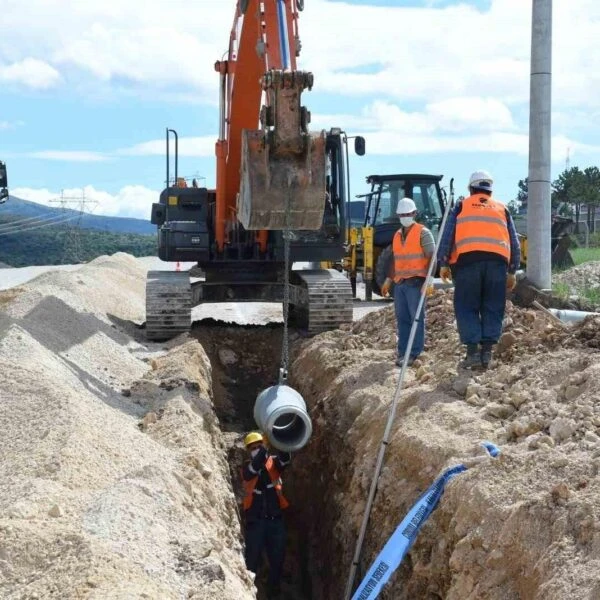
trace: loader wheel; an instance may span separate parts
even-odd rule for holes
[[[375,276],[372,282],[373,292],[381,296],[381,288],[393,264],[393,252],[392,247],[390,244],[380,253],[377,259],[375,267]],[[393,285],[390,291],[390,297],[393,298]]]

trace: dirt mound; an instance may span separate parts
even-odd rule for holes
[[[571,268],[561,273],[556,274],[552,279],[557,283],[567,284],[571,289],[593,288],[591,289],[600,288],[600,261],[590,261]]]
[[[429,302],[426,352],[408,372],[377,492],[359,571],[364,572],[411,506],[442,469],[484,452],[478,444],[486,439],[502,447],[499,459],[485,461],[457,478],[449,486],[440,505],[418,537],[415,546],[381,597],[398,599],[421,598],[449,600],[527,598],[532,600],[600,597],[600,520],[598,471],[600,467],[600,356],[591,348],[598,336],[598,324],[595,320],[564,328],[546,313],[507,306],[505,333],[494,358],[494,368],[483,373],[458,371],[456,362],[462,354],[453,317],[451,292],[439,291]],[[347,331],[329,332],[300,344],[292,370],[293,380],[309,405],[316,429],[306,452],[296,458],[295,469],[303,472],[311,505],[305,507],[304,521],[311,524],[314,556],[336,556],[326,575],[316,567],[312,574],[316,597],[335,597],[345,584],[399,370],[393,364],[395,341],[393,307],[366,316]],[[315,479],[315,471],[326,475]]]
[[[133,341],[127,332],[144,317],[144,271],[131,256],[120,254],[99,258],[74,272],[50,272],[19,288],[0,293],[0,417],[4,425],[0,443],[3,471],[0,494],[0,597],[10,599],[33,598],[161,598],[170,599],[255,598],[251,579],[243,564],[236,503],[231,486],[223,441],[211,401],[211,368],[201,345],[182,336],[167,354],[158,344],[147,347]]]

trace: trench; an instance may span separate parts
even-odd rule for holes
[[[214,406],[224,438],[233,489],[238,503],[241,529],[243,533],[241,501],[243,495],[239,470],[246,456],[242,440],[247,431],[257,429],[253,416],[254,403],[258,393],[277,382],[280,359],[283,328],[279,323],[267,325],[231,325],[209,319],[194,323],[191,334],[202,345],[211,363],[212,369],[212,385]],[[307,488],[302,470],[295,469],[294,464],[300,455],[309,451],[310,443],[299,452],[292,454],[292,462],[283,475],[284,493],[291,505],[285,512],[285,521],[287,532],[287,543],[281,597],[287,600],[320,600],[321,596],[313,590],[311,573],[320,569],[321,557],[308,550],[316,546],[309,537],[309,532],[315,531],[306,521],[308,512],[303,508],[311,500],[302,492]],[[267,560],[264,556],[263,566],[256,578],[258,600],[266,599]],[[290,329],[290,359],[293,359],[293,341],[299,339],[299,334]]]

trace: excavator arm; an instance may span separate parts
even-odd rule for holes
[[[256,230],[260,249],[264,252],[267,242],[267,230],[299,229],[316,230],[322,226],[326,195],[326,133],[309,133],[310,112],[301,105],[301,93],[313,84],[313,73],[296,70],[296,59],[300,51],[298,31],[298,11],[304,7],[300,0],[238,0],[230,40],[227,60],[216,61],[215,70],[220,74],[220,117],[219,138],[216,144],[217,163],[215,225],[215,237],[218,251],[222,251],[232,230],[240,223],[248,230]]]

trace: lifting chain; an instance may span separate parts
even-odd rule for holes
[[[285,221],[285,228],[283,232],[284,250],[284,286],[283,309],[283,334],[281,358],[281,364],[279,374],[279,385],[285,384],[288,376],[289,358],[289,347],[288,324],[289,313],[290,285],[289,279],[291,266],[290,261],[290,253],[291,231],[289,224],[291,220],[291,208],[290,201],[291,191],[288,191],[286,200]]]

